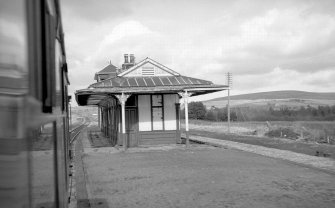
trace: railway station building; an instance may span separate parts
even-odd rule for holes
[[[95,79],[97,82],[92,84],[86,89],[77,90],[75,94],[77,102],[79,106],[93,105],[98,106],[99,112],[99,126],[104,135],[109,138],[112,144],[122,146],[125,148],[138,146],[181,143],[180,116],[180,107],[183,102],[185,109],[186,143],[188,146],[188,97],[195,96],[229,89],[228,86],[214,84],[210,81],[205,80],[182,75],[150,58],[147,58],[135,64],[135,57],[131,54],[124,54],[125,61],[121,68],[117,68],[111,64],[95,74]]]

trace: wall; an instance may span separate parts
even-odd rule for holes
[[[151,131],[151,104],[150,95],[139,95],[138,98],[138,105],[139,123],[139,131]]]
[[[139,125],[139,131],[152,131],[151,120],[151,100],[150,95],[139,95],[138,98],[138,103]],[[179,99],[178,95],[174,94],[165,94],[163,99],[164,101],[164,130],[176,130],[176,110],[175,103],[179,103]]]
[[[174,94],[165,94],[164,97],[164,124],[165,130],[176,130],[176,108],[175,103],[179,103],[179,99],[178,95]]]

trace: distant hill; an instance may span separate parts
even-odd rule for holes
[[[232,100],[249,100],[268,99],[312,99],[331,100],[335,100],[335,92],[327,93],[310,92],[300,91],[271,91],[269,92],[263,92],[255,93],[245,94],[230,96],[231,101]],[[227,97],[220,97],[222,98],[217,98],[209,100],[207,101],[212,101],[227,100]]]
[[[246,94],[230,96],[231,104],[232,106],[247,107],[267,107],[271,106],[275,108],[277,107],[286,106],[290,108],[298,108],[301,106],[306,106],[308,105],[316,107],[319,105],[335,105],[335,92],[327,93],[310,92],[298,91],[272,91],[268,92],[263,92]],[[209,100],[202,102],[208,107],[214,106],[220,108],[226,106],[227,102],[227,97],[222,97]]]

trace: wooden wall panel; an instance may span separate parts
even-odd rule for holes
[[[178,96],[175,94],[165,94],[164,97],[164,124],[165,130],[176,130],[176,110],[175,103],[178,103]]]
[[[150,95],[139,95],[138,98],[138,110],[139,120],[138,118],[139,124],[139,131],[151,131],[151,110]]]
[[[139,145],[149,145],[168,144],[175,144],[176,142],[176,131],[153,131],[149,132],[139,132]]]

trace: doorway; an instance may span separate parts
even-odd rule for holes
[[[138,117],[137,108],[126,108],[125,111],[126,129],[127,146],[130,147],[134,147],[138,146]]]

